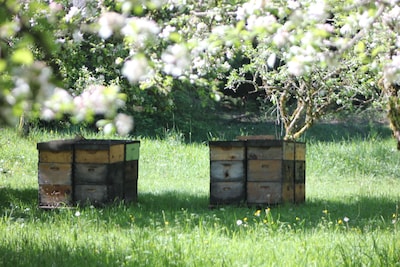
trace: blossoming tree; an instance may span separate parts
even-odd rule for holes
[[[1,120],[7,121],[24,113],[48,119],[55,119],[65,113],[70,114],[75,121],[90,120],[96,114],[104,114],[106,118],[97,124],[108,132],[116,130],[123,134],[129,132],[133,124],[128,115],[118,114],[125,101],[125,95],[121,93],[120,79],[126,79],[129,83],[138,85],[143,89],[155,86],[165,91],[171,84],[172,79],[185,79],[200,86],[208,86],[229,72],[227,87],[234,90],[240,83],[252,83],[256,91],[266,91],[267,99],[275,105],[278,119],[284,127],[283,138],[296,139],[321,116],[338,108],[345,108],[356,100],[363,99],[369,101],[381,95],[377,87],[379,83],[385,97],[378,100],[388,103],[390,117],[394,131],[399,139],[400,119],[400,102],[397,94],[400,81],[400,39],[398,35],[400,27],[400,9],[398,0],[357,0],[335,1],[311,0],[294,1],[264,0],[207,2],[186,0],[152,1],[136,1],[120,0],[115,2],[86,0],[62,1],[17,1],[5,0],[0,7],[0,88]],[[60,81],[65,81],[68,71],[60,71],[61,60],[69,61],[63,50],[71,54],[91,52],[82,50],[82,43],[87,41],[109,52],[104,68],[112,70],[120,78],[95,77],[86,81],[82,90],[76,90],[73,85],[66,89]],[[238,69],[232,68],[232,62],[239,53],[250,60]],[[245,80],[243,74],[250,71],[255,79]]]

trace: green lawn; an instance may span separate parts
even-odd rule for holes
[[[319,138],[323,130],[334,134],[337,129],[331,125],[326,128],[316,128],[318,134],[307,137],[306,203],[299,205],[289,204],[267,207],[259,211],[254,207],[240,206],[221,206],[209,210],[209,154],[207,142],[185,144],[178,135],[171,134],[162,139],[140,138],[141,143],[139,167],[138,203],[127,204],[115,202],[99,209],[91,206],[45,211],[38,208],[37,166],[38,162],[37,142],[69,137],[63,134],[34,132],[22,139],[12,129],[0,129],[0,266],[389,266],[400,265],[400,236],[398,229],[400,194],[400,176],[399,172],[400,156],[395,143],[390,137],[376,133],[357,137]]]

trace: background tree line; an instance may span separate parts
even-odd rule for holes
[[[85,122],[107,132],[130,133],[134,125],[132,117],[143,123],[163,123],[176,114],[182,114],[184,118],[195,121],[205,115],[189,111],[194,107],[207,107],[211,116],[216,102],[235,96],[240,101],[259,101],[275,114],[276,120],[284,129],[282,139],[297,139],[321,117],[342,110],[352,111],[366,106],[387,110],[394,134],[400,139],[398,86],[400,79],[399,31],[400,27],[400,8],[397,1],[257,1],[219,1],[213,2],[183,1],[93,1],[89,0],[59,1],[26,1],[4,0],[0,3],[0,97],[2,123],[15,123],[22,114],[30,120]]]

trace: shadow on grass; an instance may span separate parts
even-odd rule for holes
[[[25,188],[17,189],[6,187],[0,187],[0,209],[10,208],[11,207],[17,205],[24,206],[28,207],[37,206],[38,202],[38,190],[33,188]]]
[[[306,132],[302,138],[306,140],[325,141],[330,142],[346,140],[357,138],[365,139],[368,138],[392,138],[392,133],[388,125],[380,123],[346,122],[338,122],[334,123],[324,122],[320,122],[322,123],[317,123],[313,126]]]
[[[259,207],[244,204],[220,205],[210,209],[208,195],[194,195],[187,193],[175,191],[168,191],[158,193],[138,192],[138,202],[126,203],[119,201],[112,202],[100,207],[82,206],[75,208],[84,211],[90,209],[92,215],[115,224],[121,227],[130,227],[129,216],[133,214],[135,218],[135,224],[140,227],[147,227],[150,221],[163,223],[163,221],[173,222],[195,218],[190,227],[196,227],[196,220],[206,220],[213,218],[218,218],[218,223],[230,228],[234,225],[237,219],[253,217],[255,212]],[[282,222],[295,223],[300,219],[305,222],[304,229],[312,229],[319,225],[322,220],[328,220],[334,223],[346,217],[350,219],[349,223],[354,227],[387,227],[391,224],[394,217],[398,218],[400,199],[387,196],[361,196],[353,195],[338,199],[307,199],[305,203],[299,204],[286,204],[270,206],[272,214]],[[52,217],[60,214],[57,209],[52,211],[46,211],[38,208],[37,189],[22,189],[0,188],[0,207],[3,217],[12,211],[14,219],[21,218],[38,218],[42,221],[54,222]],[[261,207],[262,211],[268,206]]]
[[[34,243],[34,240],[25,240],[22,236],[20,243],[24,246],[17,246],[19,249],[15,249],[16,244],[11,244],[11,246],[4,245],[4,243],[0,245],[0,266],[28,266],[26,267],[41,266],[122,266],[125,261],[126,263],[126,255],[122,255],[122,253],[110,253],[111,247],[105,248],[96,248],[96,250],[89,246],[77,246],[73,249],[66,244],[61,242],[53,242],[48,244],[41,242],[40,245]]]

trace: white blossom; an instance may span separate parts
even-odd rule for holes
[[[121,135],[127,135],[133,128],[133,118],[125,114],[119,113],[115,118],[115,124],[117,132]]]
[[[103,132],[107,135],[111,134],[114,130],[115,128],[113,124],[111,123],[109,123],[105,125],[103,129]]]
[[[66,22],[70,22],[71,21],[73,17],[77,16],[80,12],[80,11],[76,6],[72,6],[69,11],[65,17],[65,20]]]
[[[51,97],[46,101],[44,103],[43,108],[41,113],[41,117],[46,120],[50,120],[55,118],[55,116],[59,113],[67,113],[73,110],[73,99],[71,95],[65,90],[61,88],[55,88],[53,93]]]
[[[275,65],[276,61],[276,54],[274,53],[270,55],[267,60],[267,66],[272,69]]]
[[[249,30],[252,30],[256,28],[260,28],[269,29],[275,22],[276,24],[276,19],[273,15],[269,14],[268,14],[264,16],[260,16],[252,15],[247,19],[247,24],[246,28]]]
[[[142,57],[137,57],[130,60],[127,60],[124,65],[122,69],[122,75],[126,77],[130,83],[135,83],[146,80],[154,75],[154,72],[148,64],[146,58]]]
[[[108,39],[115,32],[121,29],[125,24],[125,17],[122,15],[118,13],[114,12],[104,12],[99,19],[98,23],[100,27],[99,32],[98,32],[100,37],[104,39]]]
[[[93,84],[87,87],[83,92],[83,93],[73,99],[74,107],[75,107],[74,111],[75,118],[79,121],[85,120],[88,115],[93,114],[103,114],[106,116],[113,116],[116,112],[116,110],[124,105],[124,102],[118,97],[119,91],[119,87],[115,86],[107,86]]]
[[[293,9],[293,10],[298,8],[300,7],[300,3],[298,1],[294,0],[288,0],[286,4],[289,9]]]
[[[56,13],[62,10],[63,6],[59,3],[52,1],[50,1],[49,6],[51,13]]]
[[[29,85],[23,78],[19,77],[18,77],[15,82],[15,86],[12,90],[12,95],[16,98],[23,98],[28,96],[29,94],[30,96],[30,89],[31,89]]]
[[[121,34],[125,36],[126,41],[130,43],[135,44],[135,46],[141,47],[145,46],[145,43],[150,40],[156,39],[156,38],[160,31],[160,28],[155,21],[145,18],[141,18],[134,17],[127,19],[126,24],[121,30]]]
[[[80,9],[85,7],[86,5],[86,0],[72,0],[72,2],[73,6],[78,8]]]
[[[347,24],[343,25],[340,29],[340,33],[345,36],[349,36],[353,34],[355,30],[350,24]]]
[[[176,27],[175,27],[168,25],[161,31],[163,32],[159,33],[159,37],[163,38],[164,39],[168,39],[170,37],[171,33],[175,32],[176,31]]]
[[[383,14],[383,22],[393,30],[399,32],[400,30],[400,6],[396,5],[398,6],[394,6],[390,11]]]
[[[281,47],[285,45],[288,42],[289,38],[290,35],[288,31],[287,31],[283,28],[279,28],[276,32],[274,36],[273,37],[273,42],[276,46]]]
[[[388,63],[384,66],[384,70],[383,71],[385,80],[390,83],[400,83],[400,55],[398,54],[399,55],[394,55]]]
[[[308,9],[307,11],[307,15],[306,15],[308,19],[318,21],[324,21],[328,16],[327,12],[326,11],[326,5],[324,1],[316,1],[316,2],[311,4]]]
[[[358,16],[358,23],[361,28],[365,28],[369,27],[371,23],[372,23],[374,18],[370,15],[368,11],[364,11],[361,15]]]
[[[84,34],[80,31],[74,31],[73,36],[73,40],[75,41],[73,42],[80,43],[84,40],[83,35]]]
[[[190,65],[189,56],[188,52],[185,46],[177,44],[167,47],[166,51],[162,54],[161,58],[164,64],[164,69],[163,67],[164,72],[173,76],[177,77],[183,75],[186,69],[187,70],[188,69]]]
[[[44,107],[41,112],[41,118],[45,120],[51,120],[55,119],[56,115],[56,114],[52,109]]]
[[[300,56],[298,56],[289,61],[287,65],[288,69],[288,72],[296,76],[301,76],[306,71],[306,67],[302,59],[304,58]]]
[[[207,65],[206,60],[203,58],[199,56],[194,58],[192,64],[192,68],[196,70],[197,73],[201,75],[205,75],[206,74],[206,70],[205,69]]]

